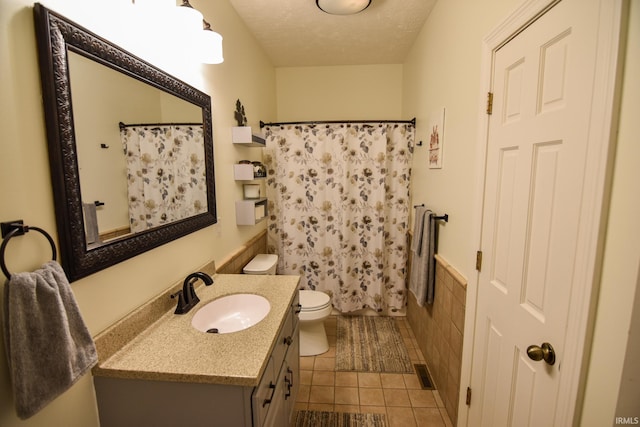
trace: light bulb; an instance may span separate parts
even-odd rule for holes
[[[177,7],[177,10],[175,14],[175,18],[178,22],[179,28],[184,31],[189,33],[198,34],[198,32],[202,27],[203,16],[201,12],[192,7],[188,1],[189,0],[183,0],[181,5]]]

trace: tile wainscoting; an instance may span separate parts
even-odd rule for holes
[[[235,251],[235,252],[222,261],[218,266],[216,272],[222,274],[241,274],[244,266],[256,255],[262,253],[267,253],[266,250],[267,235],[266,230],[264,230]]]
[[[460,384],[462,349],[464,326],[467,281],[451,266],[440,256],[436,254],[436,284],[434,301],[433,305],[418,306],[415,296],[409,291],[407,311],[407,319],[416,337],[418,345],[424,356],[430,373],[443,401],[453,425],[457,424],[458,398],[460,391]]]

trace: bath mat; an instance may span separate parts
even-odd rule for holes
[[[311,411],[304,410],[296,412],[295,421],[291,426],[298,427],[387,427],[385,415],[381,414],[328,412],[320,411]]]
[[[391,373],[414,373],[413,366],[395,321],[392,317],[358,316],[339,316],[337,320],[336,363],[336,371],[380,372]]]

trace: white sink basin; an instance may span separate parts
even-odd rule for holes
[[[270,310],[270,304],[268,300],[260,295],[250,294],[232,294],[212,301],[198,310],[192,319],[191,325],[198,331],[222,334],[240,331],[252,327],[266,317]]]

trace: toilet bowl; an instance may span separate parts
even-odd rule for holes
[[[299,297],[301,309],[299,314],[300,328],[300,356],[312,356],[324,353],[329,349],[328,341],[324,324],[324,320],[331,314],[332,308],[329,296],[323,292],[310,290],[299,290]]]
[[[329,350],[329,346],[324,324],[324,320],[331,314],[332,308],[330,297],[326,294],[319,291],[305,290],[299,290],[299,300],[301,307],[299,318],[300,329],[299,333],[300,339],[300,356],[311,356],[321,354]],[[278,256],[273,254],[257,254],[243,269],[243,273],[247,274],[264,275],[275,275],[278,260]]]

